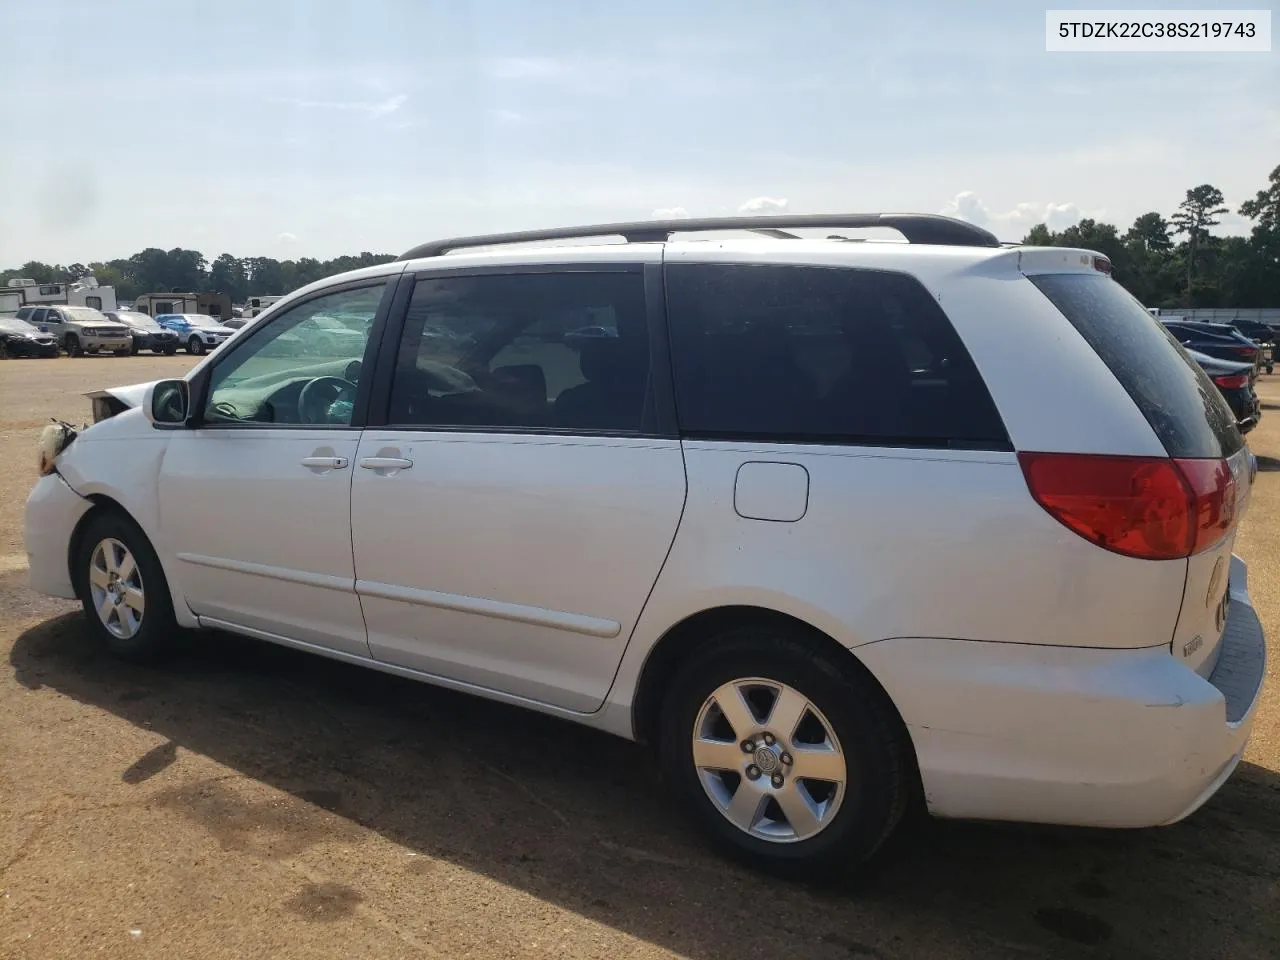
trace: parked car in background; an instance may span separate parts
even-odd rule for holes
[[[17,317],[37,327],[45,327],[57,340],[60,347],[73,357],[104,352],[126,355],[131,352],[132,344],[128,326],[111,320],[93,307],[58,305],[45,307],[27,306],[18,311]]]
[[[363,353],[368,334],[352,328],[334,317],[318,316],[312,319],[319,331],[310,346],[317,355],[329,357],[357,355]]]
[[[235,332],[214,318],[203,314],[163,314],[155,318],[157,323],[163,328],[174,332],[189,354],[200,355],[222,343]]]
[[[1266,642],[1233,541],[1249,505],[1257,468],[1224,398],[1092,251],[1012,246],[975,225],[929,215],[772,217],[617,224],[427,243],[388,263],[329,278],[298,291],[183,377],[108,391],[123,407],[58,446],[26,504],[26,550],[33,589],[81,602],[88,628],[107,651],[139,661],[164,654],[185,627],[228,631],[534,709],[655,746],[668,784],[709,836],[740,858],[805,877],[856,867],[880,849],[917,798],[936,816],[1123,828],[1171,824],[1195,812],[1230,776],[1246,750],[1266,674]],[[805,239],[670,240],[674,233],[802,228],[897,228],[907,244]],[[304,348],[322,342],[335,315],[363,317],[364,351],[352,358],[278,349],[285,335]],[[566,338],[590,314],[613,335]],[[545,753],[566,749],[549,726]],[[578,246],[528,245],[577,235]]]
[[[1178,320],[1180,321],[1162,321],[1166,329],[1185,347],[1216,358],[1235,362],[1244,362],[1252,364],[1260,371],[1264,366],[1264,352],[1261,346],[1230,326]]]
[[[132,340],[131,352],[135,354],[142,350],[148,350],[154,353],[171,355],[177,352],[179,344],[178,334],[173,331],[165,329],[158,324],[155,319],[146,314],[134,311],[119,310],[106,312],[107,317],[128,327]]]
[[[1224,324],[1256,342],[1263,348],[1263,365],[1268,374],[1273,372],[1277,340],[1280,340],[1275,331],[1270,325],[1256,321],[1242,320],[1236,320],[1228,324]]]
[[[1223,360],[1186,348],[1188,353],[1196,362],[1223,395],[1236,418],[1237,427],[1243,435],[1250,432],[1262,418],[1261,406],[1255,391],[1257,372],[1255,365],[1245,362],[1235,362]]]
[[[58,357],[59,352],[56,336],[31,325],[11,314],[0,315],[0,358],[37,357]]]

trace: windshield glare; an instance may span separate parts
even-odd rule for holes
[[[148,330],[157,330],[161,329],[158,323],[151,316],[139,312],[125,311],[120,311],[115,314],[120,321],[132,326]]]
[[[90,322],[94,322],[103,323],[110,322],[104,314],[94,308],[75,306],[73,307],[62,307],[72,321],[81,323]]]

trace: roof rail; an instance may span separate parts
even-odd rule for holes
[[[612,223],[577,227],[565,227],[453,238],[428,242],[411,249],[399,257],[400,261],[439,256],[459,249],[506,244],[553,240],[620,236],[629,242],[665,242],[675,233],[744,230],[780,238],[786,228],[858,228],[885,227],[898,230],[909,243],[940,245],[999,247],[1001,242],[989,231],[967,222],[941,215],[875,213],[871,214],[770,215],[747,217],[693,218]]]

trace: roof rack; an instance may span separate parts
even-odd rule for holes
[[[576,227],[565,227],[453,238],[428,242],[411,249],[398,258],[402,261],[431,257],[466,248],[552,240],[620,236],[629,242],[665,242],[675,233],[744,230],[784,239],[789,236],[783,228],[858,228],[885,227],[895,229],[912,244],[1000,247],[1000,241],[989,231],[967,222],[941,215],[876,213],[872,214],[772,215],[748,217],[694,218],[613,223]]]

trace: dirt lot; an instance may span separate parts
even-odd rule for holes
[[[1269,958],[1280,956],[1280,689],[1275,662],[1246,763],[1215,799],[1187,823],[1157,831],[1114,833],[951,823],[922,823],[892,850],[875,881],[860,888],[812,889],[775,883],[730,865],[707,850],[671,807],[642,749],[567,724],[284,650],[216,635],[164,670],[107,661],[90,647],[73,605],[36,598],[25,586],[21,506],[34,477],[36,435],[50,415],[83,421],[86,389],[176,374],[191,363],[180,357],[0,362],[0,632],[0,862],[0,957],[490,957],[893,958],[1080,957]],[[1237,549],[1251,565],[1251,591],[1272,637],[1280,629],[1280,375],[1263,384],[1269,413],[1250,440],[1264,467]]]

